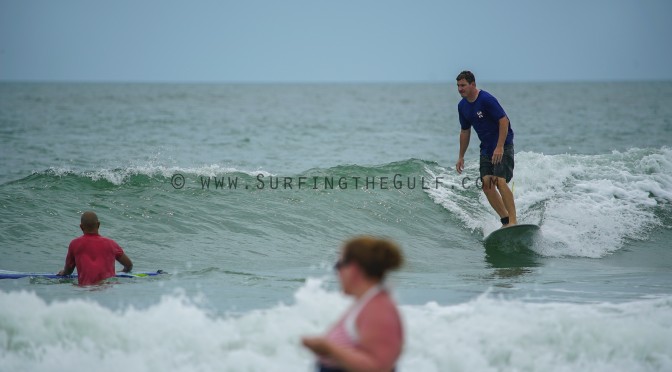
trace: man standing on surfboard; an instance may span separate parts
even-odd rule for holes
[[[469,145],[472,126],[476,132],[481,142],[480,147],[480,175],[482,183],[482,188],[490,204],[499,216],[503,227],[517,224],[515,205],[513,195],[507,184],[513,176],[514,158],[513,132],[508,117],[496,98],[487,92],[477,88],[474,74],[470,71],[463,71],[456,77],[458,91],[463,98],[458,105],[459,120],[461,125],[459,155],[456,165],[457,173],[461,174],[464,168],[464,156]]]

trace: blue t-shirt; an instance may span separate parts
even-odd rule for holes
[[[496,98],[484,90],[480,90],[477,99],[471,104],[465,97],[458,103],[458,111],[461,128],[465,130],[473,127],[477,134],[481,142],[480,148],[482,156],[492,156],[497,144],[499,136],[499,119],[507,115],[499,103]],[[514,133],[509,122],[508,134],[504,145],[513,144]]]

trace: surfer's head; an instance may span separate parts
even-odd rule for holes
[[[90,211],[85,211],[81,216],[80,227],[84,233],[97,233],[100,223],[97,216],[94,212]]]
[[[470,71],[466,70],[460,73],[456,78],[458,91],[463,98],[467,98],[472,103],[476,98],[478,94],[478,90],[476,86],[476,82],[474,74]]]
[[[399,247],[394,243],[388,240],[365,236],[360,236],[347,241],[343,247],[341,257],[336,266],[339,271],[347,266],[357,266],[359,271],[369,280],[376,281],[381,281],[389,271],[399,268],[403,263],[403,256]]]

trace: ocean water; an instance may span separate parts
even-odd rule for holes
[[[126,368],[136,371],[310,371],[314,357],[300,346],[300,336],[324,332],[352,302],[340,293],[332,267],[341,243],[354,235],[371,234],[394,238],[403,248],[407,264],[388,279],[405,321],[406,343],[398,370],[437,371],[672,371],[672,131],[672,82],[630,83],[479,84],[498,98],[512,121],[517,156],[513,185],[520,222],[540,224],[541,237],[527,253],[486,252],[482,239],[498,227],[498,219],[477,187],[479,142],[474,134],[463,175],[455,174],[459,129],[456,107],[459,97],[453,84],[193,84],[76,84],[0,83],[0,270],[8,272],[56,272],[62,268],[69,241],[79,235],[79,214],[88,209],[99,213],[102,234],[116,240],[133,260],[136,271],[165,270],[168,274],[150,278],[114,279],[100,286],[79,288],[70,280],[30,278],[0,281],[0,371],[47,371],[65,363],[106,372]]]

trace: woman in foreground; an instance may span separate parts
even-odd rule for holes
[[[350,371],[393,371],[402,350],[403,342],[403,329],[396,305],[383,285],[386,274],[391,270],[399,268],[403,262],[403,256],[397,245],[389,241],[370,237],[358,237],[347,242],[343,247],[340,258],[335,266],[344,293],[355,297],[355,303],[329,331],[324,337],[304,337],[302,341],[305,346],[318,356],[318,371],[325,372]]]

